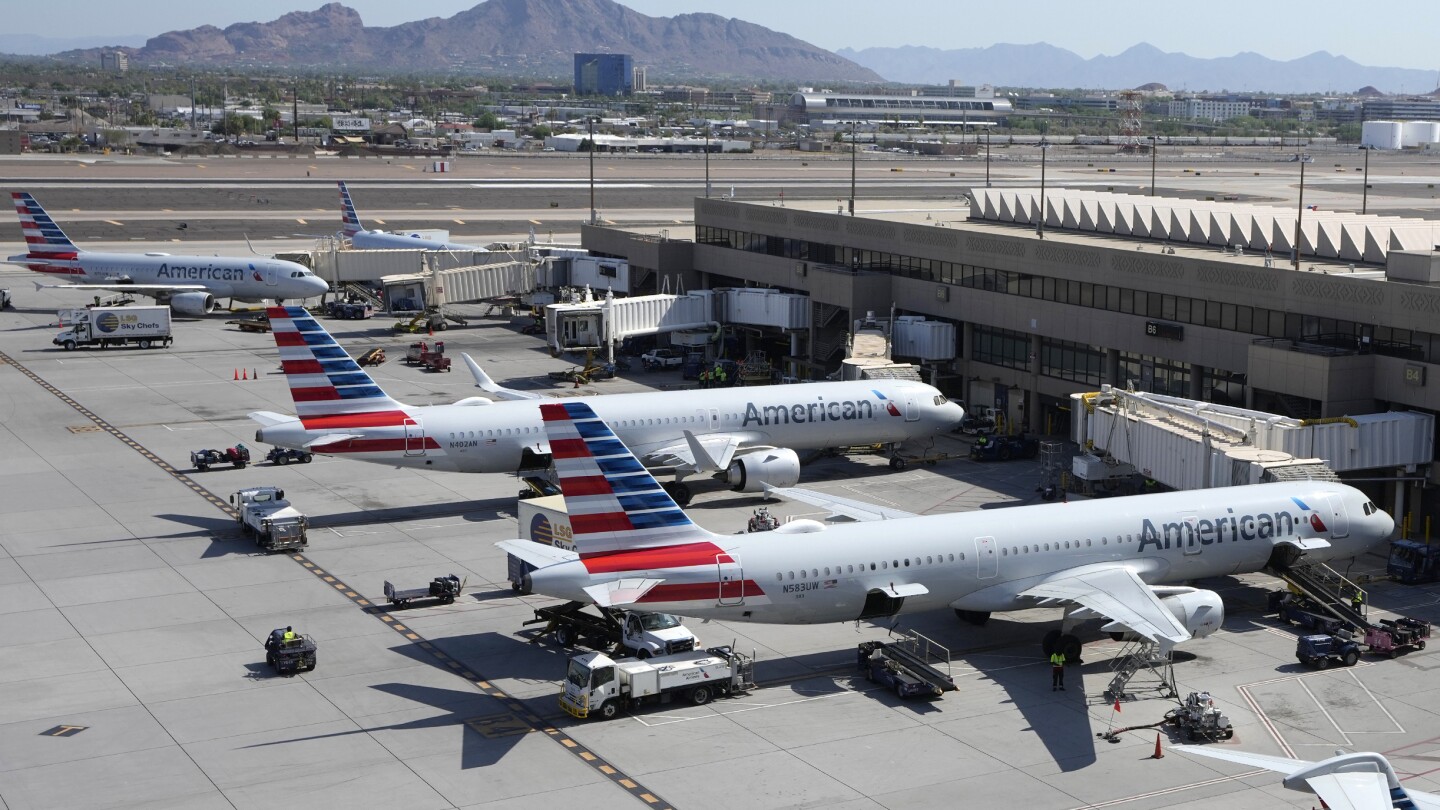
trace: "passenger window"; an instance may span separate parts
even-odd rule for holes
[[[853,573],[853,565],[847,565],[846,568],[846,573]]]
[[[963,552],[959,555],[959,558],[962,562],[965,558],[965,554]],[[954,555],[951,555],[951,560],[953,563],[954,559]]]
[[[881,561],[880,565],[882,569],[888,569],[888,563],[885,561]]]
[[[869,564],[870,566],[870,570],[875,572],[876,568],[876,564],[873,562]]]
[[[1044,544],[1044,550],[1048,552],[1050,549],[1050,545],[1048,542]]]
[[[898,560],[893,560],[892,563],[893,567],[898,568],[900,567],[900,564]]]
[[[783,573],[777,572],[777,581],[783,581],[784,578]]]
[[[789,571],[788,573],[787,571],[787,578],[791,580],[794,580],[795,576],[793,571]]]
[[[819,573],[818,569],[812,569],[812,578],[814,578],[818,577]]]
[[[830,576],[830,569],[828,566],[823,569],[826,576]]]

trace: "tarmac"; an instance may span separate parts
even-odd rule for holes
[[[1170,751],[1182,736],[1164,725],[1099,739],[1110,728],[1156,724],[1175,703],[1149,691],[1115,706],[1104,694],[1122,644],[1084,624],[1084,663],[1070,668],[1066,692],[1052,692],[1039,638],[1059,622],[1058,608],[999,614],[981,628],[942,612],[903,617],[893,627],[869,622],[808,627],[690,623],[705,645],[728,644],[757,655],[757,690],[701,707],[658,706],[608,722],[572,720],[556,704],[568,652],[522,625],[548,599],[513,594],[496,541],[516,537],[516,482],[511,476],[435,473],[320,457],[310,464],[193,471],[189,451],[246,442],[260,460],[250,410],[294,411],[270,335],[238,332],[220,317],[177,321],[173,348],[65,352],[51,345],[57,310],[77,305],[74,293],[28,289],[28,272],[0,269],[0,286],[15,290],[18,309],[0,312],[0,794],[2,807],[429,807],[758,808],[1214,808],[1313,807],[1315,798],[1282,789],[1278,775]],[[1236,727],[1227,749],[1319,760],[1342,748],[1385,752],[1410,787],[1433,791],[1440,744],[1440,660],[1432,650],[1317,672],[1295,662],[1295,632],[1264,613],[1266,594],[1280,584],[1262,574],[1198,582],[1223,594],[1228,613],[1223,631],[1183,646],[1173,671],[1179,695],[1206,689]],[[895,472],[878,456],[827,457],[807,463],[800,485],[926,514],[1038,504],[1036,461],[971,462],[967,438],[955,435],[922,452],[948,457]],[[470,352],[498,381],[564,395],[691,387],[674,372],[631,372],[577,391],[547,380],[575,358],[552,358],[515,318],[475,305],[470,326],[444,332],[448,353]],[[958,690],[933,701],[905,702],[865,681],[855,669],[856,645],[893,631],[916,630],[950,649]],[[279,485],[312,522],[304,553],[264,554],[238,531],[226,498],[252,485]],[[392,359],[372,372],[385,391],[410,404],[451,402],[477,393],[467,373],[431,374]],[[1383,581],[1384,557],[1371,553],[1347,570],[1368,583],[1372,610],[1440,621],[1440,585],[1407,587]],[[705,482],[689,511],[701,525],[720,533],[738,533],[761,500]],[[263,637],[288,624],[320,643],[316,671],[278,678],[264,665]],[[413,587],[452,572],[466,581],[455,604],[395,610],[384,604],[383,581]],[[396,335],[380,319],[324,322],[353,354],[381,344],[394,359],[414,337]],[[769,503],[779,518],[820,517],[810,506]],[[1152,760],[1158,734],[1166,756]]]

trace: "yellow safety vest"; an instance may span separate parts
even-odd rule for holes
[[[1059,667],[1064,666],[1066,662],[1066,658],[1064,654],[1059,652],[1056,652],[1050,656],[1050,661],[1053,666]]]

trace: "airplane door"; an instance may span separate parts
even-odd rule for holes
[[[905,400],[905,421],[909,422],[918,421],[920,418],[920,409],[913,393],[907,393]]]
[[[277,286],[279,279],[279,273],[275,267],[266,267],[264,270],[265,279],[267,286]]]
[[[1189,527],[1188,535],[1183,533],[1179,541],[1182,545],[1183,554],[1188,556],[1199,555],[1203,547],[1200,541],[1198,530],[1198,521],[1195,515],[1184,515],[1179,519],[1183,524]]]
[[[708,409],[709,417],[708,422],[710,431],[718,431],[720,428],[720,421],[718,411],[717,409]]]
[[[721,605],[744,605],[744,587],[743,570],[739,561],[726,554],[717,557],[717,579],[719,588],[717,603]]]
[[[404,450],[405,456],[421,456],[425,454],[425,438],[423,427],[415,421],[407,418],[404,424],[405,435]]]
[[[998,555],[995,541],[993,537],[978,537],[974,540],[977,563],[977,578],[986,579],[995,577],[998,572]]]
[[[1330,507],[1332,514],[1329,524],[1331,537],[1336,539],[1347,537],[1349,533],[1348,522],[1348,516],[1342,495],[1326,495],[1325,497]]]

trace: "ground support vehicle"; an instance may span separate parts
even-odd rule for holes
[[[229,463],[236,468],[244,468],[251,461],[250,449],[241,444],[224,450],[212,449],[204,449],[190,452],[192,467],[200,471],[207,471],[212,466]]]
[[[1006,460],[1023,458],[1027,459],[1037,457],[1039,450],[1039,440],[1024,435],[1014,436],[992,436],[981,436],[970,448],[970,458],[977,461]]]
[[[288,641],[284,640],[285,629],[275,629],[268,637],[264,646],[266,650],[266,661],[279,675],[292,674],[302,671],[314,671],[316,664],[318,645],[309,635],[298,635]]]
[[[1326,669],[1333,663],[1339,663],[1345,666],[1354,666],[1360,657],[1361,647],[1348,631],[1342,630],[1335,633],[1312,634],[1302,636],[1297,640],[1296,655],[1297,660],[1304,665],[1319,669]]]
[[[451,371],[451,359],[443,354],[443,342],[436,342],[436,350],[422,355],[420,362],[421,366],[428,372]]]
[[[7,289],[0,289],[0,310],[10,308],[12,305],[11,292]]]
[[[902,699],[914,697],[942,697],[944,692],[958,689],[952,678],[928,662],[930,656],[924,651],[936,649],[944,651],[944,659],[948,664],[948,652],[918,635],[903,636],[899,642],[866,641],[859,644],[857,652],[857,664],[867,681],[878,683]]]
[[[775,530],[779,525],[779,520],[770,513],[768,507],[762,506],[755,510],[748,522],[746,532],[751,533],[770,531]]]
[[[338,319],[370,319],[374,313],[374,307],[362,301],[332,301],[327,304],[327,314],[331,317]]]
[[[1209,692],[1191,692],[1180,707],[1170,710],[1166,715],[1166,722],[1182,730],[1190,742],[1228,740],[1234,736],[1234,730],[1229,718],[1216,707]]]
[[[1431,633],[1430,623],[1424,620],[1405,618],[1394,620],[1383,619],[1377,624],[1372,625],[1367,629],[1364,640],[1369,652],[1387,655],[1394,659],[1402,649],[1424,650]]]
[[[642,366],[648,371],[652,371],[676,367],[682,367],[685,361],[685,356],[672,349],[661,349],[657,348],[640,355]]]
[[[647,660],[625,659],[616,660],[596,651],[570,658],[560,703],[562,709],[576,718],[612,719],[622,710],[648,703],[667,703],[678,699],[699,706],[717,696],[726,697],[753,689],[753,659],[723,646]]]
[[[1307,599],[1291,595],[1291,599],[1281,599],[1277,612],[1278,618],[1286,623],[1298,625],[1316,633],[1331,634],[1343,628],[1344,624],[1337,618],[1327,615],[1321,611]]]
[[[362,354],[356,361],[359,366],[376,366],[382,364],[387,360],[385,351],[383,347],[376,347]]]
[[[622,648],[632,652],[640,659],[690,652],[698,647],[698,640],[679,618],[669,614],[630,612],[598,607],[599,615],[585,611],[588,603],[571,602],[558,606],[535,609],[535,619],[524,622],[525,625],[546,624],[532,641],[552,633],[558,645],[570,647],[583,640],[593,646],[608,649]]]
[[[234,319],[226,322],[229,325],[234,325],[243,332],[269,333],[272,328],[267,315],[261,313],[250,317]]]
[[[463,590],[463,583],[455,574],[433,578],[427,587],[399,590],[388,580],[384,582],[384,593],[389,603],[401,607],[408,607],[412,600],[436,598],[440,604],[452,604]]]
[[[396,332],[407,332],[412,334],[427,331],[443,331],[447,329],[448,325],[444,316],[437,312],[430,312],[416,315],[410,318],[397,321],[393,328]]]
[[[957,454],[933,451],[933,445],[928,452],[924,452],[914,455],[906,455],[897,451],[893,452],[889,461],[890,468],[897,471],[902,470],[913,464],[923,464],[933,466],[943,461],[961,457]]]
[[[171,311],[169,306],[144,306],[140,307],[97,307],[77,311],[77,316],[70,326],[55,337],[52,343],[69,351],[82,347],[95,346],[100,348],[131,344],[143,349],[171,345],[173,338],[171,332]]]
[[[237,523],[245,536],[254,536],[258,544],[268,551],[284,550],[305,547],[308,542],[306,531],[308,524],[306,516],[286,501],[284,490],[274,487],[253,487],[240,490],[230,496],[230,503],[237,508]]]
[[[989,435],[996,432],[996,410],[991,407],[986,407],[975,413],[966,407],[965,414],[955,431],[970,435]]]
[[[1387,565],[1387,574],[1404,584],[1420,584],[1433,582],[1440,578],[1440,545],[1432,545],[1408,539],[1400,539],[1392,542]]]
[[[423,357],[432,351],[429,343],[425,341],[419,341],[408,345],[404,360],[407,365],[414,365],[420,363]],[[443,341],[437,344],[441,347],[437,350],[443,354]]]
[[[300,463],[310,463],[314,457],[308,452],[291,448],[284,448],[276,446],[270,449],[267,454],[266,460],[276,465],[283,466],[287,465],[293,461]]]

